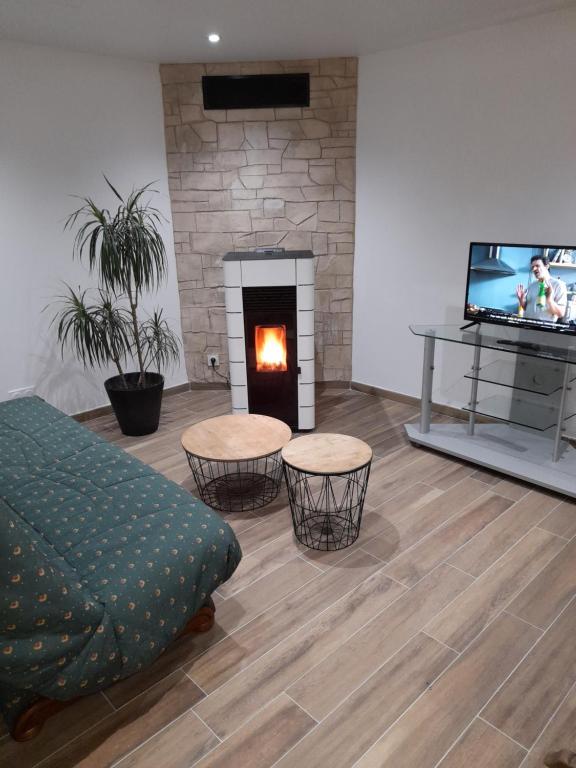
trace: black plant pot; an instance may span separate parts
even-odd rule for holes
[[[145,373],[144,386],[137,386],[141,374],[136,372],[110,378],[104,382],[105,387],[122,433],[129,436],[137,436],[146,435],[154,432],[158,429],[164,381],[164,377],[157,373]]]

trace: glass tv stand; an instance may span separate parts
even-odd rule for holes
[[[576,443],[576,412],[576,399],[571,395],[573,383],[576,379],[576,338],[531,330],[495,325],[478,324],[473,327],[452,325],[411,325],[412,334],[424,337],[421,410],[419,423],[404,425],[410,441],[572,496],[576,498],[576,450],[570,442]],[[468,412],[467,422],[434,424],[431,419],[435,344],[437,340],[470,346],[472,361],[471,369],[464,376],[470,383],[469,399],[463,410]],[[509,396],[491,394],[487,397],[479,397],[484,382]],[[482,362],[483,349],[496,350],[502,354],[499,359]],[[568,425],[573,424],[574,437],[570,434]]]

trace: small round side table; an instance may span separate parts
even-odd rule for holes
[[[183,434],[181,440],[201,498],[208,506],[223,512],[235,512],[248,511],[267,505],[278,495],[282,477],[281,449],[290,441],[292,434],[290,427],[280,420],[257,414],[220,416],[202,421],[188,428]]]
[[[362,513],[372,460],[372,451],[369,445],[354,437],[337,434],[311,434],[294,439],[281,450],[295,534],[299,541],[310,548],[322,550],[338,550],[351,545],[359,535]]]

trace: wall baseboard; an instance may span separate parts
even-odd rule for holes
[[[70,417],[79,422],[83,422],[103,416],[112,414],[113,410],[110,404],[93,409],[74,414]],[[163,393],[164,397],[182,393],[191,390],[190,382],[165,389]]]
[[[367,385],[359,382],[351,381],[351,388],[358,391],[377,396],[420,407],[421,398],[411,396],[371,385]],[[462,420],[468,420],[469,414],[468,412],[456,407],[432,402],[432,408],[433,412]],[[475,420],[479,423],[491,423],[494,421],[484,416],[477,415]]]

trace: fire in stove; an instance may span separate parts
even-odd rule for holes
[[[287,370],[286,325],[255,325],[256,372],[282,372]]]

